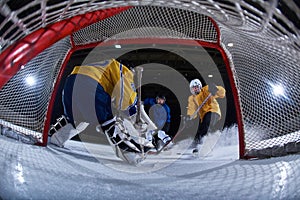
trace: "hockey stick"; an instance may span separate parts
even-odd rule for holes
[[[202,108],[212,95],[210,92],[209,94],[204,100],[198,107],[197,110],[186,120],[192,120],[197,114],[200,110]]]
[[[198,107],[196,111],[188,118],[184,118],[181,116],[183,119],[182,118],[183,123],[182,127],[179,129],[172,139],[173,140],[168,141],[161,149],[154,153],[157,154],[158,154],[166,148],[170,143],[175,141],[175,140],[178,136],[179,135],[181,134],[186,127],[186,122],[193,119],[197,114],[200,110],[206,103],[212,95],[210,92],[209,94],[204,100]]]
[[[138,87],[137,93],[138,97],[137,102],[137,109],[136,124],[140,125],[142,121],[141,118],[141,103],[142,105],[141,96],[141,84],[143,68],[141,67],[136,67],[137,73],[136,72],[137,84],[137,89]]]
[[[141,119],[142,119],[141,114],[141,103],[142,105],[141,96],[141,88],[142,76],[143,68],[141,67],[136,67],[136,79],[137,85],[136,87],[138,88],[137,93],[138,98],[137,101],[137,112],[135,126],[136,126],[141,130],[143,123]],[[145,154],[143,145],[141,143],[140,146],[143,159],[145,155]],[[139,133],[139,137],[142,137],[141,133]]]
[[[183,118],[183,125],[181,129],[179,129],[173,138],[172,141],[174,141],[178,135],[180,133],[185,129],[187,121],[189,121],[193,119],[197,114],[200,110],[206,103],[212,95],[210,92],[209,94],[204,100],[198,107],[194,113],[189,117],[187,118]]]

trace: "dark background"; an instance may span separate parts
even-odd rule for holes
[[[199,72],[190,62],[173,52],[156,48],[138,48],[125,53],[116,58],[120,62],[130,68],[149,63],[159,63],[171,67],[180,73],[186,80],[191,81],[192,79],[199,78],[203,86],[207,84],[202,77],[212,73],[217,73],[221,74],[223,83],[216,82],[217,85],[222,85],[226,90],[226,106],[222,106],[221,110],[225,119],[224,124],[220,125],[220,129],[231,126],[231,125],[236,123],[236,112],[233,100],[233,96],[231,90],[229,80],[223,59],[219,51],[211,48],[204,48],[206,54],[208,53],[218,69],[218,72],[207,72],[205,68]],[[165,95],[167,99],[166,103],[171,108],[171,128],[169,134],[174,135],[178,131],[180,122],[182,116],[187,115],[185,110],[183,114],[179,106],[179,101],[171,90],[161,85],[157,84],[153,81],[153,84],[142,85],[142,100],[147,97],[151,97],[155,98],[158,93]],[[73,53],[65,69],[62,80],[60,83],[57,93],[51,119],[51,124],[55,123],[56,119],[63,114],[63,109],[61,100],[61,96],[63,85],[68,74],[72,71],[74,66],[82,64],[88,55],[93,54],[93,49],[86,49],[84,50],[80,50]],[[147,78],[147,74],[151,74],[151,78],[156,79],[163,78],[168,75],[168,72],[162,72],[162,69],[150,67],[145,67],[143,73],[143,78]],[[196,59],[198,63],[206,61],[201,59],[201,55],[199,55],[199,51],[195,52],[192,47],[184,48],[180,47],[180,49],[185,51],[188,54],[196,54],[192,57]],[[191,95],[189,85],[180,87],[186,87],[181,97],[186,103],[187,107],[187,98]],[[110,57],[109,49],[106,49],[106,56],[95,55],[96,59]],[[224,105],[224,99],[217,99],[220,105]],[[95,131],[95,128],[88,131]]]

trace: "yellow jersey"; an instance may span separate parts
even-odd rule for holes
[[[76,66],[70,74],[80,74],[88,76],[96,81],[103,87],[104,91],[108,93],[111,97],[112,101],[114,101],[117,109],[122,110],[127,110],[136,104],[137,99],[137,95],[134,83],[133,77],[133,73],[125,66],[114,59],[110,59],[112,60],[107,60],[87,65],[80,66]]]
[[[218,90],[216,94],[216,95],[210,97],[208,100],[199,111],[198,113],[200,117],[200,121],[202,121],[204,117],[207,112],[211,112],[218,113],[221,119],[221,111],[218,103],[216,99],[217,98],[224,98],[226,93],[225,89],[221,86],[217,86]],[[206,98],[209,94],[208,86],[204,86],[198,95],[193,95],[189,96],[188,100],[188,104],[187,115],[192,116],[199,106]]]

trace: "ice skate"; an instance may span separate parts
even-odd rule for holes
[[[194,157],[198,157],[199,156],[199,152],[201,148],[201,144],[197,144],[193,149],[192,147],[192,154]]]
[[[137,143],[145,147],[150,148],[154,148],[153,144],[152,143],[152,132],[154,131],[148,131],[144,132],[139,129],[136,129],[136,128],[130,120],[126,119],[126,118],[122,120],[117,118],[116,121],[117,121],[116,125],[117,124],[120,130],[128,135],[130,135],[131,139],[132,139]],[[144,137],[141,136],[143,135]],[[146,123],[145,124],[146,126]]]
[[[158,133],[158,138],[160,138],[163,142],[165,144],[169,143],[171,141],[171,137],[164,132],[165,131],[159,130]]]
[[[191,152],[193,156],[197,157],[199,156],[199,152],[203,143],[202,139],[194,139],[191,145],[190,146]]]
[[[165,133],[164,131],[160,130],[156,132],[158,133],[153,135],[153,139],[152,142],[155,148],[156,152],[156,153],[160,153],[172,140],[170,136],[166,134]]]

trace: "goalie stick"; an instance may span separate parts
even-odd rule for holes
[[[152,154],[158,154],[165,149],[166,149],[166,148],[170,143],[175,141],[175,140],[178,136],[179,135],[181,134],[186,127],[186,125],[187,121],[192,120],[197,114],[200,110],[202,108],[212,95],[210,92],[209,94],[204,100],[198,107],[197,109],[190,117],[186,118],[185,118],[181,116],[182,118],[183,124],[182,126],[177,132],[172,139],[173,140],[168,141],[163,147],[155,152],[150,152],[150,151],[147,153]]]
[[[137,90],[137,97],[138,95],[137,104],[137,111],[136,120],[134,125],[140,130],[142,129],[143,121],[142,123],[141,110],[141,103],[142,105],[141,96],[141,88],[142,76],[143,68],[139,66],[140,67],[136,67],[136,78],[137,86],[135,87],[139,88]],[[145,154],[143,145],[141,143],[140,148],[141,146],[142,156],[144,159],[145,155]],[[139,133],[139,137],[142,137],[141,133]]]
[[[137,86],[138,90],[137,88],[137,97],[138,95],[137,104],[137,111],[136,122],[134,122],[138,125],[140,125],[142,123],[141,116],[141,103],[142,105],[141,96],[141,83],[143,68],[141,67],[136,67],[136,69],[137,73],[136,71]]]

